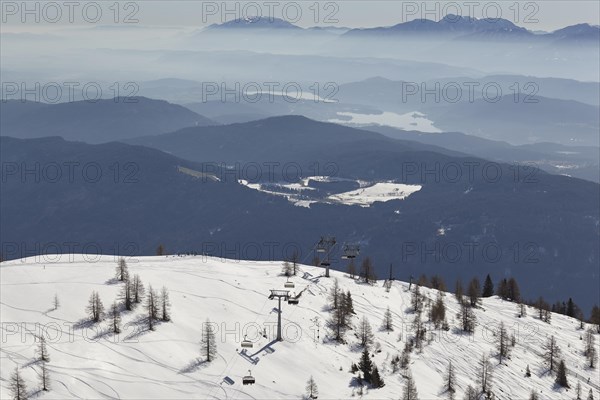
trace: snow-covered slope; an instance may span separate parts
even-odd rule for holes
[[[18,365],[31,393],[38,391],[39,363],[35,362],[36,345],[33,335],[43,333],[49,344],[51,391],[38,393],[39,398],[141,398],[298,399],[303,395],[306,382],[312,374],[318,386],[321,399],[350,398],[357,389],[352,384],[351,364],[358,362],[361,350],[352,330],[347,333],[348,344],[338,344],[330,340],[330,332],[324,325],[330,315],[327,297],[335,277],[343,289],[352,292],[356,314],[354,324],[365,314],[372,324],[380,351],[372,357],[387,384],[383,388],[367,390],[364,399],[399,399],[405,380],[401,372],[392,373],[390,360],[401,352],[410,333],[412,317],[408,283],[395,282],[387,293],[380,282],[373,286],[355,282],[343,273],[332,271],[332,278],[322,277],[323,269],[303,265],[292,290],[302,294],[299,305],[283,304],[284,342],[273,342],[276,301],[268,299],[269,289],[283,289],[285,279],[281,275],[281,263],[235,261],[201,257],[146,257],[128,260],[130,273],[140,275],[146,285],[159,289],[164,285],[169,289],[172,305],[172,322],[158,324],[155,331],[145,331],[143,307],[123,314],[123,332],[117,337],[110,332],[108,319],[94,326],[86,323],[85,308],[91,291],[98,291],[107,309],[123,285],[113,280],[116,258],[105,256],[86,261],[83,256],[65,256],[44,260],[32,258],[1,263],[0,267],[2,340],[1,377],[1,398],[8,398],[8,378]],[[501,365],[493,358],[493,390],[498,399],[525,399],[533,388],[544,399],[574,398],[574,390],[557,389],[540,356],[542,345],[551,334],[556,336],[570,372],[569,378],[572,388],[580,379],[585,397],[592,386],[595,398],[600,398],[598,371],[586,369],[579,322],[561,315],[553,315],[551,324],[540,322],[531,308],[525,318],[518,318],[515,304],[495,298],[483,299],[482,306],[475,311],[478,321],[474,336],[455,331],[458,305],[452,294],[445,297],[450,331],[433,331],[432,342],[411,354],[411,370],[421,399],[443,398],[442,375],[450,359],[456,368],[460,399],[467,384],[475,384],[478,360],[484,352],[496,355],[493,331],[501,320],[518,339],[510,358]],[[219,327],[217,360],[204,364],[200,355],[202,325],[208,318]],[[379,329],[387,306],[392,310],[395,330],[389,334]],[[244,356],[240,345],[244,330],[256,341]],[[250,369],[257,384],[244,386],[240,383]],[[55,292],[59,295],[60,307],[52,311]],[[437,291],[424,289],[424,294],[435,300]],[[267,328],[267,339],[254,333]],[[524,376],[527,364],[533,373],[529,379]]]

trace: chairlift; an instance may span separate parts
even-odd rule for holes
[[[288,280],[284,283],[284,287],[287,288],[294,288],[295,286],[294,282],[289,281],[289,277]]]
[[[297,297],[291,297],[289,298],[288,299],[288,304],[296,305],[299,304],[299,298]]]
[[[320,253],[326,252],[327,248],[324,238],[322,237],[317,244],[317,252],[322,252]]]
[[[244,335],[244,339],[241,343],[241,347],[244,348],[253,348],[253,343],[245,338],[247,337],[245,336]]]
[[[344,245],[342,258],[345,259],[352,259],[356,258],[359,254],[360,250],[359,251],[359,246],[355,244],[347,244],[345,245]]]
[[[255,378],[251,375],[251,371],[249,370],[248,369],[249,375],[243,377],[242,380],[243,385],[255,384]]]

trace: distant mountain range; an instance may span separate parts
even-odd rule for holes
[[[159,100],[155,100],[143,97],[123,97],[111,99],[103,99],[93,102],[84,100],[80,101],[51,104],[14,100],[3,102],[1,107],[0,130],[2,136],[10,136],[18,138],[31,138],[53,136],[60,136],[68,140],[84,141],[88,143],[101,143],[135,137],[142,135],[150,135],[170,132],[187,126],[208,125],[216,123],[207,118],[197,114],[184,107]]]
[[[497,18],[484,18],[480,19],[449,14],[438,21],[426,19],[416,19],[391,26],[366,28],[340,28],[334,31],[327,27],[319,27],[303,28],[279,18],[268,18],[264,17],[256,18],[235,19],[219,24],[213,24],[202,30],[206,32],[244,30],[255,32],[264,32],[273,30],[291,32],[316,32],[338,34],[342,33],[343,37],[351,37],[409,35],[424,35],[432,37],[439,35],[443,35],[445,39],[457,38],[466,39],[483,39],[487,40],[502,39],[517,39],[563,41],[600,41],[600,27],[584,23],[566,27],[552,32],[534,32],[516,25],[507,19]]]

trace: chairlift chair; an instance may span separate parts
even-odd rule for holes
[[[249,369],[249,375],[243,377],[242,380],[243,385],[255,384],[255,378],[251,375],[251,371]]]
[[[253,348],[253,343],[245,338],[247,337],[245,336],[244,335],[244,339],[241,343],[241,347],[244,348]]]
[[[330,262],[326,260],[325,260],[321,262],[320,265],[320,266],[324,267],[328,267],[330,266]]]
[[[295,297],[292,297],[288,298],[288,304],[292,304],[295,305],[299,304],[299,298]]]
[[[317,252],[326,252],[326,244],[324,238],[322,237],[317,244]]]
[[[288,280],[284,283],[284,287],[287,288],[294,288],[295,286],[294,282],[289,281],[289,277]]]
[[[348,245],[344,245],[342,258],[345,259],[353,259],[357,257],[359,253],[359,246],[354,244],[346,244]]]

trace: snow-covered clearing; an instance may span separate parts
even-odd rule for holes
[[[331,119],[327,122],[342,124],[365,125],[375,124],[378,125],[389,126],[406,130],[414,130],[429,133],[439,133],[443,131],[434,126],[434,121],[429,120],[424,113],[416,112],[412,112],[401,114],[386,111],[379,114],[364,114],[349,112],[338,112],[337,115],[341,117],[346,117],[350,118],[349,120],[341,119]]]
[[[370,186],[351,191],[329,196],[328,199],[350,205],[359,205],[363,207],[368,207],[377,201],[382,202],[393,200],[401,200],[418,191],[423,187],[420,185],[410,185],[387,182],[380,182]]]

